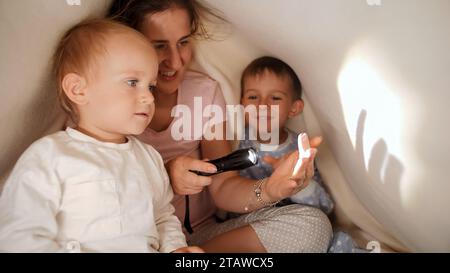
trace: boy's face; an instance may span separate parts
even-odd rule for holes
[[[154,98],[152,94],[156,85],[158,67],[157,56],[152,46],[144,39],[133,33],[122,33],[110,36],[105,43],[106,53],[100,57],[91,70],[92,74],[87,81],[86,87],[87,101],[85,105],[80,106],[80,118],[79,127],[101,140],[120,143],[125,141],[125,135],[137,135],[142,133],[151,121],[154,113]]]
[[[244,80],[243,93],[241,100],[241,104],[245,106],[254,105],[257,107],[258,115],[258,124],[261,122],[266,122],[269,133],[273,130],[280,130],[284,128],[288,119],[297,115],[303,110],[303,102],[300,100],[295,100],[290,80],[289,80],[288,76],[278,76],[272,72],[266,70],[263,73],[251,76],[247,76]],[[277,128],[271,128],[271,120],[277,118],[276,116],[271,116],[271,112],[270,110],[273,105],[278,105],[279,109],[278,124]],[[259,105],[267,105],[267,115],[259,111]]]

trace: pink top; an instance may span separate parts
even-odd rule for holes
[[[192,71],[187,71],[184,79],[178,88],[177,109],[181,111],[189,109],[190,113],[186,112],[173,118],[172,122],[167,129],[160,132],[157,132],[148,127],[138,138],[142,141],[151,145],[160,153],[164,161],[164,163],[180,155],[188,155],[198,159],[202,159],[200,148],[200,141],[202,137],[203,128],[211,124],[223,122],[226,118],[226,110],[225,101],[219,85],[216,81],[201,73]],[[190,196],[190,216],[191,224],[194,230],[201,224],[213,216],[216,209],[211,197],[207,188],[200,193]],[[185,201],[184,196],[175,195],[172,203],[176,209],[175,213],[182,223],[184,222],[185,206]],[[172,135],[172,127],[177,132],[189,131],[180,125],[183,119],[190,119],[191,131],[187,133],[188,139],[175,140],[177,136]],[[222,115],[209,115],[204,109],[209,105],[216,105],[221,108]],[[172,114],[176,113],[172,110]],[[202,122],[197,122],[196,119]]]

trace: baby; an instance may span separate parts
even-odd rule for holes
[[[71,116],[75,126],[37,140],[20,157],[6,183],[0,199],[0,251],[19,252],[202,252],[198,247],[188,247],[171,203],[173,195],[162,159],[155,149],[139,141],[133,135],[141,134],[151,121],[155,109],[153,93],[156,84],[158,65],[156,53],[146,38],[136,31],[121,24],[106,20],[91,20],[80,23],[69,30],[60,41],[54,57],[54,69],[61,106]]]
[[[266,127],[270,133],[278,133],[279,137],[279,144],[271,144],[270,140],[263,141],[259,133],[256,140],[251,140],[249,130],[255,127],[250,127],[247,119],[245,134],[245,139],[239,142],[239,149],[253,147],[258,151],[259,160],[257,165],[241,171],[241,175],[253,179],[262,179],[270,176],[273,170],[272,166],[263,160],[279,158],[288,153],[298,150],[297,135],[286,128],[286,122],[302,112],[304,104],[301,98],[302,88],[301,82],[292,68],[281,60],[271,57],[262,57],[255,60],[248,65],[244,71],[241,78],[241,104],[246,107],[250,105],[259,106],[268,106],[267,115],[263,111],[259,111],[257,117],[258,124],[266,123]],[[315,169],[315,176],[308,186],[288,200],[282,201],[285,203],[297,203],[316,207],[328,214],[332,211],[334,205],[331,199],[322,186],[320,175]],[[275,117],[270,114],[270,108],[276,105],[279,107],[279,114],[277,122],[271,122]],[[275,123],[276,126],[272,128]]]

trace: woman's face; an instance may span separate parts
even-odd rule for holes
[[[141,31],[151,42],[155,46],[159,61],[159,66],[157,88],[157,92],[168,94],[172,94],[176,92],[183,78],[189,64],[192,58],[193,50],[191,39],[191,31],[190,18],[188,13],[185,9],[174,7],[162,12],[147,15],[142,26]]]

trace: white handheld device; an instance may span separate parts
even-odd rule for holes
[[[294,168],[293,175],[297,174],[302,164],[302,160],[305,158],[309,158],[311,155],[309,141],[308,135],[306,133],[302,133],[298,135],[298,144],[299,158]]]

